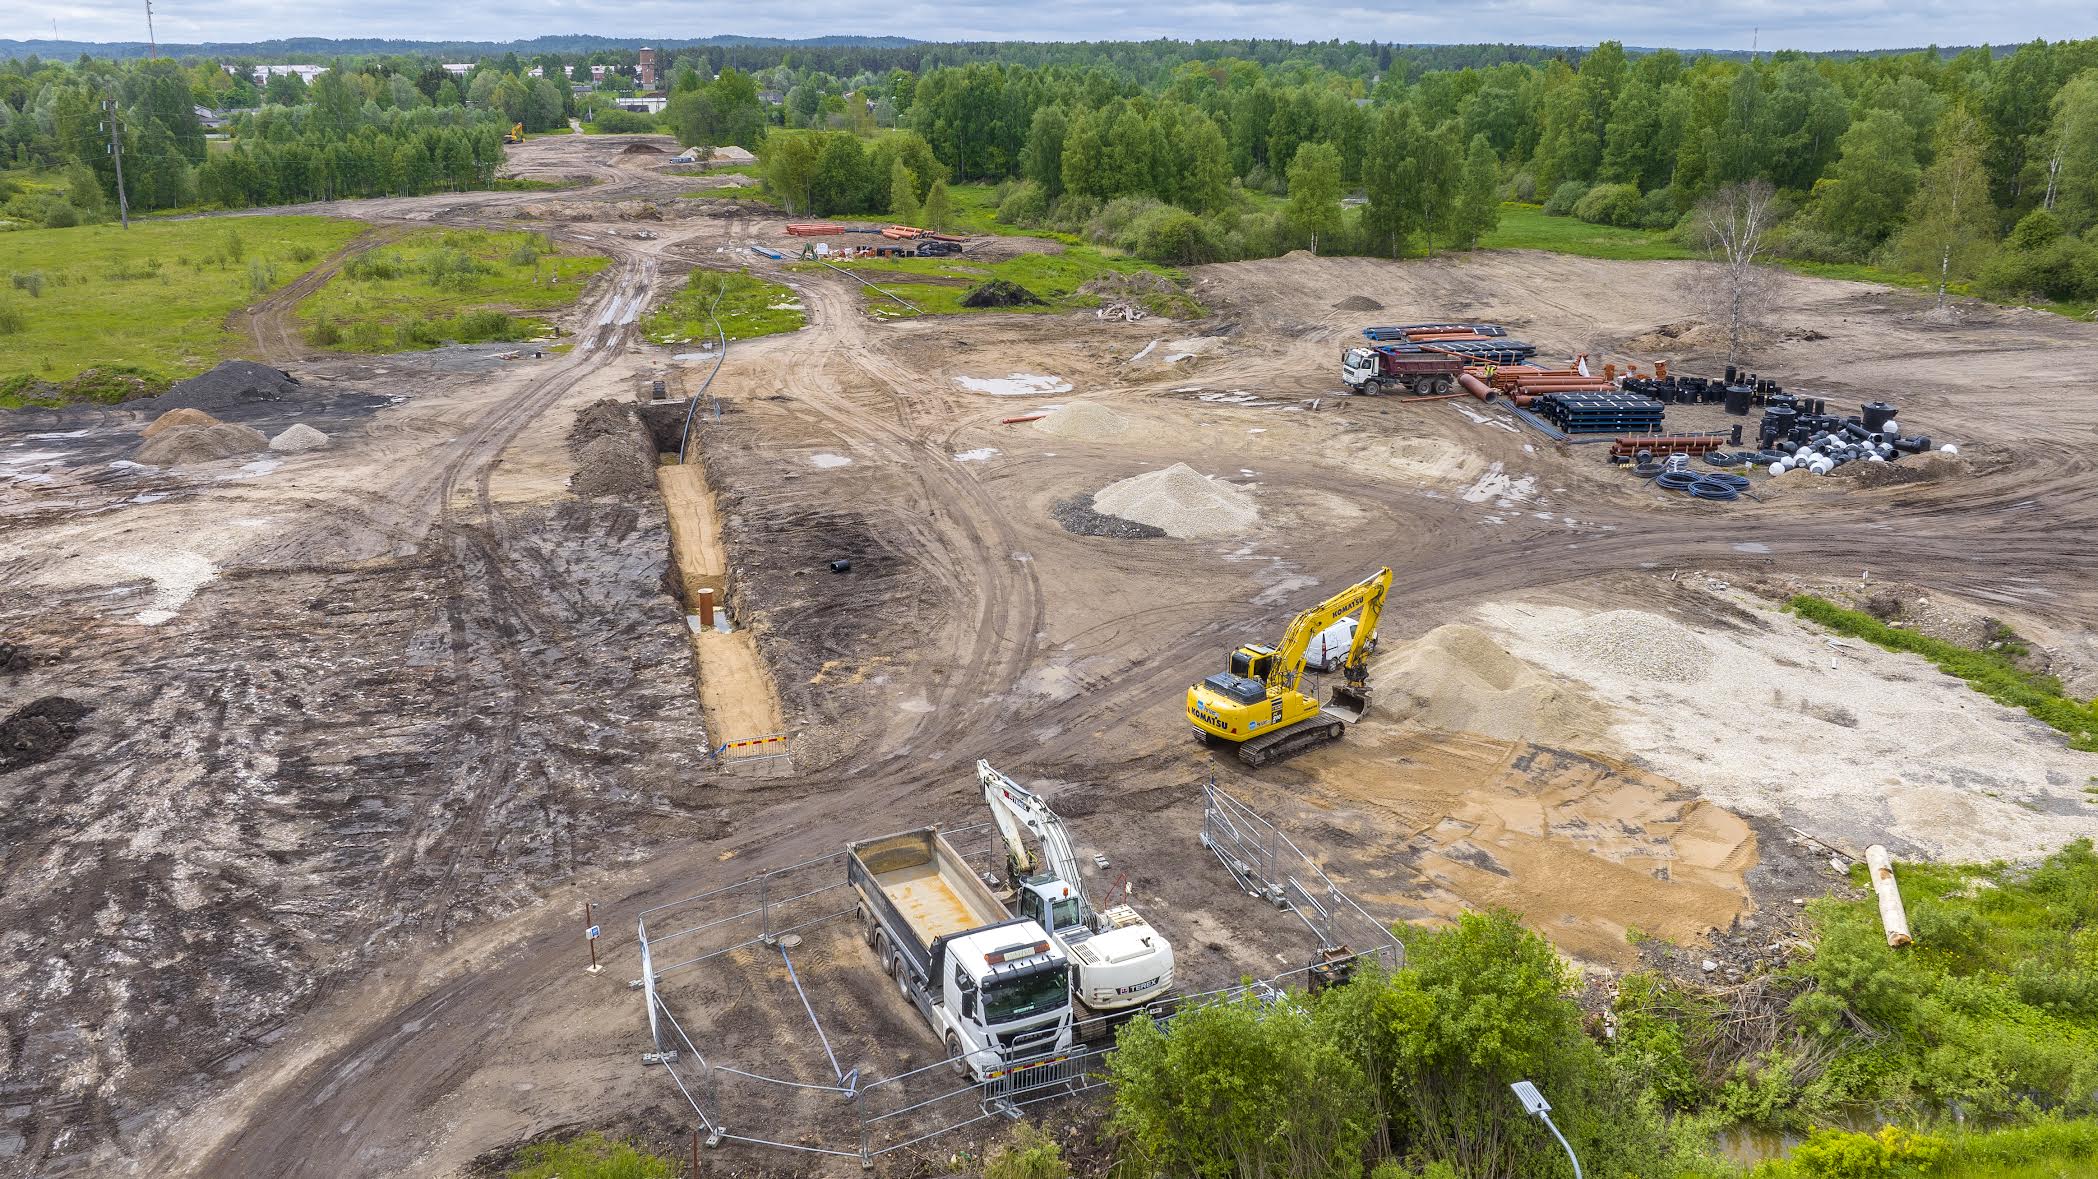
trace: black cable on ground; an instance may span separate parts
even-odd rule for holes
[[[1652,479],[1662,474],[1665,469],[1659,464],[1649,462],[1635,465],[1632,469],[1632,474],[1641,479]]]
[[[1733,501],[1739,497],[1739,489],[1732,485],[1705,479],[1701,479],[1692,483],[1686,490],[1689,495],[1702,499],[1720,501]]]
[[[1655,485],[1669,490],[1687,491],[1702,478],[1698,474],[1686,471],[1665,471],[1655,478]]]

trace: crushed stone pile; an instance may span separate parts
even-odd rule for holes
[[[142,436],[150,439],[170,429],[191,426],[206,426],[218,424],[219,420],[203,410],[192,408],[176,408],[163,413],[143,429]]]
[[[184,426],[173,428],[145,441],[133,454],[134,460],[145,465],[164,467],[221,460],[254,453],[267,448],[265,435],[251,427],[234,423],[218,422],[207,426]]]
[[[1115,539],[1150,539],[1161,538],[1167,535],[1163,529],[1101,513],[1093,507],[1093,496],[1081,495],[1057,501],[1052,507],[1051,515],[1066,531],[1074,534]]]
[[[268,442],[269,448],[273,452],[295,454],[328,447],[331,440],[327,434],[304,423],[295,423]]]
[[[1168,536],[1184,539],[1202,539],[1245,535],[1258,527],[1260,516],[1253,494],[1244,488],[1204,475],[1183,463],[1168,468],[1135,476],[1105,487],[1093,496],[1093,508],[1101,513],[1162,529]]]
[[[1350,295],[1332,304],[1333,309],[1339,311],[1380,311],[1384,309],[1384,305],[1376,300],[1363,295]]]
[[[1059,437],[1077,440],[1103,440],[1119,438],[1127,434],[1132,426],[1130,420],[1106,407],[1090,401],[1078,400],[1061,405],[1032,424],[1036,430]]]
[[[1374,691],[1408,724],[1455,732],[1469,732],[1503,740],[1525,739],[1550,744],[1572,742],[1604,730],[1610,710],[1580,687],[1551,677],[1504,649],[1482,630],[1463,623],[1441,625],[1415,641],[1381,654],[1371,665]]]
[[[93,710],[89,706],[64,696],[47,696],[29,703],[0,721],[0,774],[48,760],[69,745],[78,734],[80,720]]]
[[[166,393],[138,402],[140,407],[161,410],[191,408],[214,412],[260,402],[274,402],[298,398],[301,382],[285,371],[250,361],[225,361],[202,374],[175,384]]]
[[[1693,684],[1709,678],[1715,653],[1684,626],[1665,616],[1638,610],[1616,610],[1588,616],[1563,627],[1554,637],[1562,646],[1620,673],[1671,684]]]

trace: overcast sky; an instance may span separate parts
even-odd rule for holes
[[[153,24],[162,43],[243,42],[291,36],[384,37],[420,40],[505,40],[584,32],[612,37],[693,38],[724,34],[797,38],[830,34],[902,34],[926,40],[1033,40],[1278,37],[1300,40],[1339,38],[1417,43],[1512,42],[1583,45],[1614,38],[1629,44],[1694,48],[1834,49],[2019,42],[2098,36],[2098,0],[2029,0],[2013,5],[1976,0],[1836,0],[1759,3],[1748,0],[1480,0],[1473,2],[1246,3],[1229,0],[1083,0],[1055,3],[958,2],[877,4],[805,0],[729,6],[655,0],[555,2],[548,0],[456,0],[440,5],[404,0],[155,0]],[[0,37],[29,39],[55,36],[66,40],[129,41],[145,39],[144,2],[59,2],[33,7],[28,0],[0,0]]]

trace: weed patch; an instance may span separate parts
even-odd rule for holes
[[[682,289],[659,304],[640,322],[645,336],[655,344],[672,344],[715,338],[711,305],[728,340],[748,339],[798,330],[806,324],[806,314],[797,295],[788,286],[754,277],[748,271],[726,272],[701,268],[692,271]]]
[[[317,347],[367,353],[419,350],[448,344],[532,340],[552,331],[546,320],[524,313],[565,308],[581,294],[589,278],[608,264],[604,257],[563,253],[545,236],[527,232],[425,230],[351,258],[332,279],[302,304],[297,314],[307,341]]]

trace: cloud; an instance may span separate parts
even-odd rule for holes
[[[439,6],[380,0],[348,5],[301,0],[265,4],[254,0],[159,0],[154,25],[161,43],[242,42],[297,36],[499,41],[581,32],[613,37],[696,38],[722,33],[795,38],[833,34],[905,34],[925,40],[1121,40],[1213,38],[1355,39],[1407,43],[1593,44],[1606,38],[1644,46],[1826,50],[1991,43],[2090,36],[2098,32],[2098,8],[2086,0],[2035,0],[2015,6],[1880,0],[1760,3],[1726,0],[1697,4],[1648,0],[1487,0],[1467,5],[1416,2],[1255,3],[1244,0],[1158,0],[1138,6],[1104,0],[1025,5],[982,0],[892,5],[873,17],[865,5],[819,0],[735,10],[729,22],[718,24],[695,14],[693,4],[656,0],[622,3],[555,3],[550,0],[463,0]],[[146,30],[142,5],[62,5],[46,9],[64,40],[143,41]],[[49,35],[50,29],[30,26],[9,30],[16,38]]]

